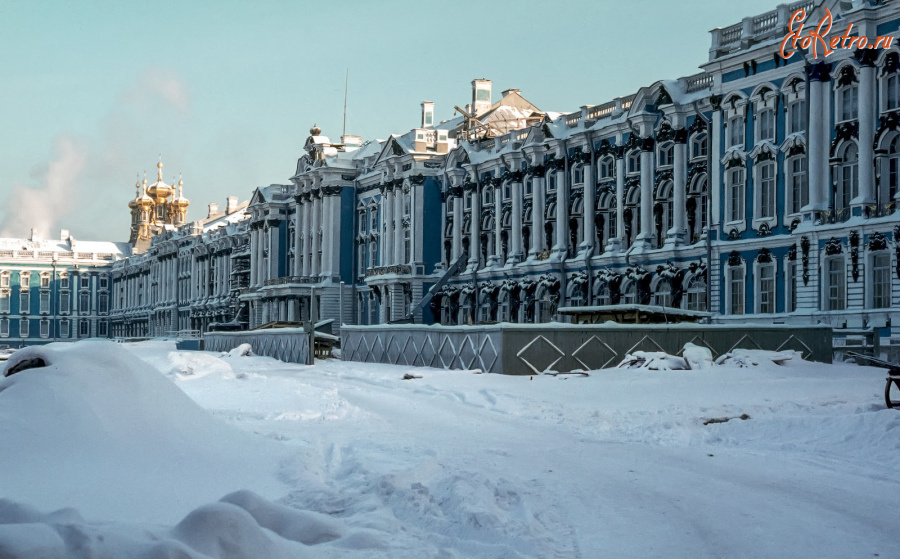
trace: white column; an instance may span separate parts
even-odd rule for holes
[[[393,187],[388,187],[382,197],[382,219],[384,224],[381,238],[382,244],[381,265],[386,266],[393,263],[393,239],[394,231],[393,212],[394,208],[393,199],[394,198]]]
[[[298,196],[295,211],[295,220],[294,257],[293,276],[299,276],[303,275],[301,260],[301,241],[303,234],[303,206],[300,199]]]
[[[529,258],[533,258],[545,249],[544,215],[545,207],[545,180],[541,174],[537,174],[533,176],[532,193],[533,204],[532,213],[532,245],[529,251]]]
[[[469,265],[470,271],[478,270],[481,253],[480,243],[481,197],[480,188],[476,188],[464,195],[472,196],[471,211],[470,252]]]
[[[674,155],[673,184],[673,206],[672,227],[667,233],[667,242],[672,242],[677,246],[684,243],[686,236],[686,156],[686,143],[677,140],[673,147]]]
[[[460,256],[462,252],[462,234],[463,212],[463,197],[454,195],[452,199],[454,219],[453,223],[452,254],[454,263]],[[447,264],[452,266],[452,262]]]
[[[710,215],[711,222],[708,226],[708,230],[707,234],[711,235],[713,231],[721,223],[720,214],[720,197],[723,190],[722,186],[721,161],[722,155],[721,151],[722,115],[719,105],[713,103],[712,110],[712,119],[710,135],[710,141],[708,147],[712,155],[711,167],[708,171],[709,175],[707,186],[710,199],[711,217]]]
[[[637,237],[639,244],[645,248],[651,248],[653,236],[653,164],[654,155],[652,151],[641,151],[640,155],[641,165],[641,181],[640,185],[641,193],[641,198],[640,202],[641,210],[640,231]]]
[[[617,243],[609,243],[612,250],[616,248],[621,249],[625,242],[625,220],[624,216],[625,206],[625,164],[624,153],[619,153],[615,160],[616,170],[616,226],[617,236],[616,234]]]
[[[596,237],[595,221],[596,205],[596,186],[594,177],[595,165],[594,157],[591,157],[583,166],[584,173],[583,200],[583,210],[582,208],[584,237],[578,252],[582,252],[585,258],[591,254],[591,250],[594,246]],[[588,146],[589,150],[594,146]]]
[[[403,221],[404,215],[403,210],[405,193],[401,187],[396,187],[394,197],[394,251],[392,264],[405,264],[404,243],[404,234]]]
[[[311,209],[311,200],[306,194],[302,202],[303,209],[303,225],[304,237],[302,255],[303,253],[303,262],[301,275],[307,278],[310,274],[310,270],[311,260],[310,253],[312,245],[312,241],[311,232],[312,228]]]
[[[333,245],[335,236],[340,232],[333,227],[333,203],[336,197],[332,195],[325,195],[322,201],[323,223],[322,258],[320,274],[325,277],[330,277],[333,272],[333,267],[332,262],[334,255]]]
[[[320,267],[321,263],[318,256],[320,249],[320,237],[319,233],[322,222],[321,220],[323,211],[322,206],[322,198],[318,194],[313,198],[311,240],[312,248],[310,272],[312,276],[320,276]]]
[[[257,229],[251,227],[250,236],[250,285],[255,288],[257,284],[256,262],[258,245],[258,234]],[[196,275],[197,271],[196,266],[196,255],[192,255],[191,292],[192,299],[197,298],[196,287]]]
[[[568,191],[567,170],[564,165],[561,170],[556,171],[557,192],[556,205],[556,219],[555,242],[553,249],[555,259],[560,261],[565,260],[567,256],[568,238],[569,234],[568,223],[568,208],[569,198]]]
[[[501,267],[505,262],[501,260],[500,256],[502,252],[502,242],[501,238],[502,228],[502,193],[503,187],[501,182],[499,187],[495,188],[494,193],[494,211],[495,215],[494,228],[494,246],[492,247],[493,255],[493,262]]]
[[[865,61],[860,65],[859,94],[859,153],[859,196],[850,202],[853,204],[875,204],[874,146],[874,126],[876,117],[875,94],[875,67]]]
[[[523,225],[523,213],[524,189],[522,180],[515,180],[511,186],[512,199],[511,206],[511,228],[510,251],[508,262],[514,264],[523,261],[523,237],[522,233]]]
[[[809,177],[810,203],[805,209],[815,211],[827,209],[829,204],[828,199],[828,174],[823,172],[823,168],[827,163],[827,154],[828,144],[825,135],[826,129],[823,125],[823,120],[826,113],[830,112],[828,107],[825,103],[823,83],[818,80],[809,80],[809,110],[808,131],[809,153],[808,167]]]

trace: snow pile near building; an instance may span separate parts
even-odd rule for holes
[[[658,371],[706,370],[721,365],[740,368],[755,367],[761,365],[777,365],[782,366],[793,360],[802,361],[802,353],[793,350],[779,351],[744,349],[737,348],[722,355],[714,361],[712,357],[712,353],[708,348],[690,343],[686,343],[682,351],[682,357],[662,352],[635,351],[626,355],[616,367],[622,369],[640,369]]]
[[[754,367],[725,364],[654,375],[643,369],[591,371],[589,375],[534,375],[518,377],[326,360],[305,367],[263,357],[175,351],[172,341],[117,345],[79,342],[48,353],[51,366],[23,370],[0,382],[0,512],[0,557],[190,559],[266,557],[368,559],[376,558],[517,559],[600,557],[899,557],[895,496],[900,493],[900,413],[883,408],[884,371],[865,367],[757,359]],[[685,362],[709,363],[704,351],[683,351]],[[193,367],[191,376],[172,371],[176,363]]]

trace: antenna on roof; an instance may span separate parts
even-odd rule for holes
[[[343,118],[342,139],[346,132],[346,124],[347,102],[348,81],[349,75],[349,68],[347,68],[345,75],[345,94],[344,103]]]

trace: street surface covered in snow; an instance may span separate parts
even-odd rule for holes
[[[723,557],[899,557],[900,411],[883,407],[884,371],[874,368],[789,361],[748,367],[725,365],[690,371],[611,369],[580,375],[517,377],[325,360],[305,367],[262,357],[174,351],[174,342],[157,341],[123,345],[91,341],[45,346],[51,364],[0,379],[0,557],[247,557],[472,558]],[[423,377],[403,381],[404,373]]]

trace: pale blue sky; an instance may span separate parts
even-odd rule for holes
[[[158,153],[162,153],[166,181],[183,171],[186,195],[192,202],[190,220],[205,216],[207,202],[223,203],[228,194],[248,198],[254,186],[289,182],[308,130],[315,121],[334,140],[340,136],[345,69],[350,69],[347,131],[369,140],[416,127],[421,100],[434,100],[438,120],[452,118],[454,105],[468,102],[473,77],[493,79],[495,95],[513,86],[541,109],[564,112],[631,93],[657,80],[693,74],[708,56],[710,30],[774,8],[777,3],[763,0],[728,1],[660,0],[550,2],[546,1],[368,2],[235,1],[65,2],[38,0],[0,0],[0,234],[26,236],[31,225],[49,237],[65,226],[81,239],[128,240],[128,201],[133,196],[136,173],[146,171],[152,183]]]

